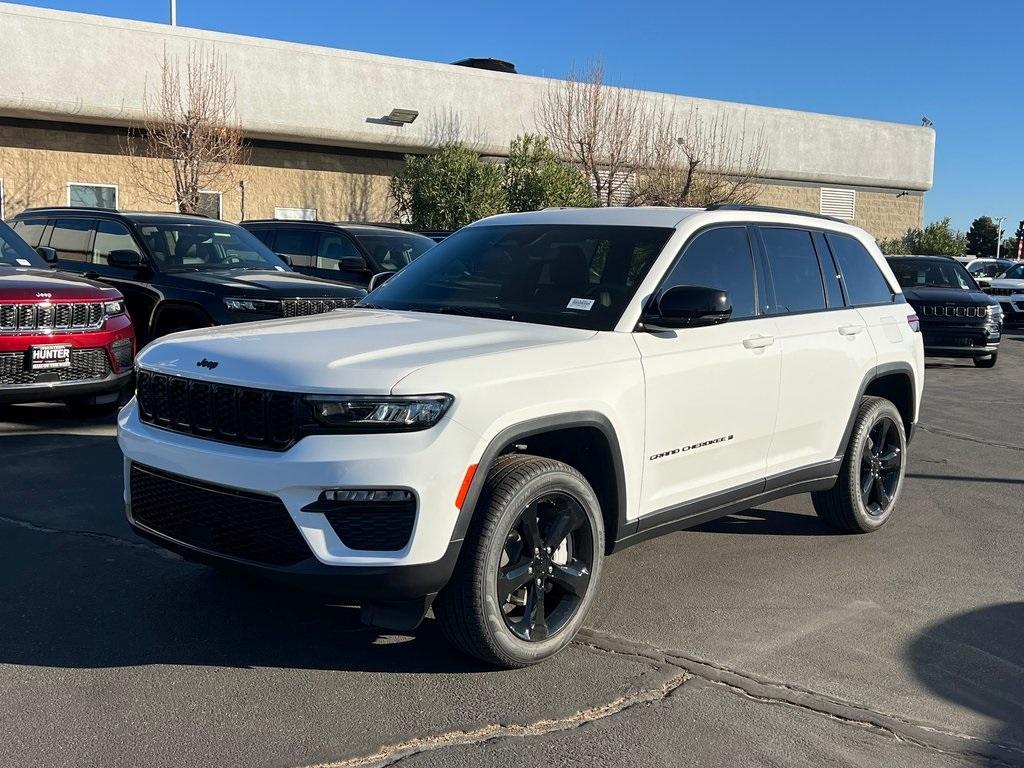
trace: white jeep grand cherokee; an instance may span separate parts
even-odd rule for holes
[[[184,332],[157,341],[140,354],[137,397],[119,414],[128,519],[138,532],[186,558],[324,588],[338,600],[362,605],[365,622],[405,630],[416,626],[431,605],[446,636],[464,651],[501,666],[522,666],[550,657],[572,640],[593,602],[606,555],[633,543],[792,494],[811,492],[816,513],[842,532],[872,532],[888,522],[897,504],[923,385],[923,349],[916,318],[870,236],[860,230],[828,218],[775,210],[722,206],[711,209],[603,209],[555,210],[493,217],[463,228],[367,296],[360,308],[311,317]]]

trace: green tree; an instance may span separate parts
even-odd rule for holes
[[[883,254],[888,255],[902,255],[908,253],[908,249],[905,244],[906,237],[902,238],[890,238],[879,240],[878,245]]]
[[[422,156],[406,155],[403,168],[391,179],[390,192],[397,214],[416,228],[454,230],[481,218],[507,211],[507,197],[504,184],[504,171],[499,164],[483,162],[475,152],[460,144],[444,146],[437,154]]]
[[[967,254],[967,235],[953,228],[949,216],[939,221],[930,223],[922,230],[909,230],[904,239],[905,252],[910,254],[960,256]]]
[[[585,175],[578,169],[560,160],[551,148],[546,137],[534,134],[524,134],[513,139],[504,169],[509,212],[530,211],[559,206],[574,207],[590,207],[594,205],[592,191]]]
[[[973,221],[967,235],[967,243],[968,253],[978,256],[987,257],[994,257],[996,252],[996,245],[999,239],[999,229],[997,224],[990,216],[981,216]]]
[[[1018,237],[1009,237],[1004,240],[999,254],[1000,258],[1016,258],[1018,247]]]

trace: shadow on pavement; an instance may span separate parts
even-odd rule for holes
[[[988,606],[950,617],[931,625],[909,645],[906,655],[916,676],[932,693],[993,720],[999,724],[992,741],[1024,749],[1024,601]],[[1024,751],[1018,761],[1024,765]]]
[[[751,509],[709,522],[692,530],[710,533],[760,534],[767,535],[834,535],[834,531],[821,522],[816,516],[764,509]]]

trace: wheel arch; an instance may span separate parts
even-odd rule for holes
[[[562,461],[578,470],[593,488],[599,500],[605,525],[606,551],[610,552],[616,540],[627,530],[626,511],[626,481],[620,446],[614,427],[605,415],[595,411],[583,411],[551,415],[528,420],[505,428],[492,439],[482,454],[457,520],[451,541],[461,541],[466,535],[487,476],[497,458],[506,453],[521,452]]]
[[[840,444],[836,456],[841,457],[845,454],[854,426],[862,398],[866,396],[875,396],[884,398],[892,402],[900,413],[909,443],[915,425],[916,401],[915,372],[911,365],[905,362],[894,362],[877,366],[865,376],[861,384]]]
[[[166,316],[178,315],[183,317],[187,316],[200,318],[209,325],[215,324],[212,317],[202,305],[191,302],[172,299],[162,301],[155,307],[151,316],[148,332],[151,339],[157,338],[157,330]]]

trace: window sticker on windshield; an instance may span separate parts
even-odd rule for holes
[[[593,299],[575,298],[576,297],[570,299],[566,308],[571,309],[588,311],[591,310],[595,302]]]
[[[16,258],[17,263],[22,266],[32,266],[32,264],[29,260],[22,258]]]

